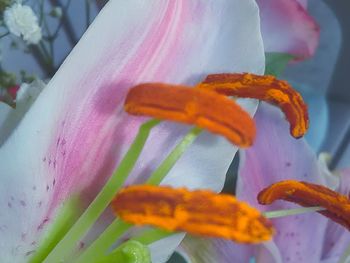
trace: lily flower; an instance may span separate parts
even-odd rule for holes
[[[145,82],[165,82],[179,84],[193,84],[199,82],[206,74],[221,72],[249,72],[260,74],[264,72],[264,57],[260,31],[258,8],[253,0],[180,1],[125,1],[111,0],[101,12],[54,76],[13,131],[0,147],[1,203],[0,230],[1,234],[0,245],[3,262],[26,262],[36,250],[45,232],[50,226],[63,202],[77,193],[81,199],[86,196],[87,204],[98,192],[124,156],[144,119],[130,116],[123,112],[122,104],[130,87]],[[225,173],[237,149],[224,139],[204,132],[171,170],[163,183],[174,186],[186,186],[191,189],[200,188],[210,188],[216,192],[222,189]],[[154,128],[140,157],[127,182],[131,184],[141,180],[153,170],[184,135],[187,128],[180,125],[162,123]],[[163,246],[163,250],[152,254],[153,261],[162,262],[181,241],[182,236],[176,236],[169,246]],[[240,104],[252,112],[256,109],[256,102],[246,100]]]
[[[304,139],[294,140],[284,132],[287,126],[280,113],[270,106],[266,105],[260,105],[255,117],[257,128],[257,137],[253,146],[241,152],[242,159],[240,163],[236,192],[236,197],[259,209],[265,216],[270,217],[276,229],[276,234],[272,241],[259,245],[241,245],[219,239],[208,239],[186,238],[182,244],[183,253],[194,262],[213,262],[214,258],[218,262],[248,262],[252,260],[260,263],[269,262],[339,262],[350,243],[350,239],[347,229],[335,222],[341,222],[341,220],[331,216],[336,221],[328,220],[323,216],[315,212],[293,215],[277,218],[271,218],[277,216],[265,211],[277,210],[284,211],[277,217],[298,206],[282,201],[276,201],[271,205],[263,206],[257,201],[257,195],[260,191],[260,202],[267,203],[267,195],[275,184],[283,186],[283,180],[293,180],[306,182],[310,185],[321,185],[314,187],[322,189],[327,193],[333,192],[323,186],[334,186],[326,175],[327,171],[319,163],[314,153]],[[340,200],[346,203],[343,207],[339,205],[340,209],[348,209],[349,181],[348,171],[344,170],[341,174],[339,185],[335,185],[335,191],[331,195],[338,200],[329,200],[329,205],[336,207]],[[304,204],[312,199],[315,203],[311,203],[306,206],[322,205],[322,197],[314,196],[308,200],[300,194],[298,200],[305,200]],[[286,189],[283,193],[287,195],[293,193],[301,193],[296,187]],[[275,188],[274,195],[281,191]],[[337,211],[338,215],[345,213]],[[325,213],[322,209],[319,213]],[[337,192],[346,196],[341,196]]]

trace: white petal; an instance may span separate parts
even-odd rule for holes
[[[63,199],[73,191],[90,187],[90,191],[98,189],[113,170],[133,138],[143,118],[132,118],[122,112],[121,104],[129,87],[138,83],[148,81],[156,81],[191,84],[199,81],[207,73],[248,71],[261,74],[264,69],[264,58],[259,26],[258,10],[253,0],[171,1],[156,0],[148,1],[127,1],[115,0],[108,3],[65,61],[54,77],[33,105],[16,130],[6,142],[0,150],[0,173],[2,177],[2,183],[0,187],[0,205],[3,209],[0,218],[0,226],[4,226],[0,242],[4,262],[11,258],[18,262],[22,260],[24,255],[32,250],[43,226],[49,222],[51,213]],[[183,133],[176,133],[166,124],[154,130],[155,139],[148,141],[147,147],[152,150],[152,155],[148,156],[149,164],[142,159],[138,166],[154,168]],[[205,149],[211,151],[213,157],[219,157],[215,170],[212,161],[210,173],[214,170],[220,176],[226,169],[234,154],[234,148],[227,141],[225,146],[221,142],[219,150],[225,149],[225,157],[211,147]],[[189,169],[187,176],[200,177],[205,169],[191,165],[190,161],[180,169]],[[210,139],[210,143],[220,139]],[[10,201],[13,207],[7,206]]]
[[[149,245],[150,253],[151,251],[152,262],[163,263],[167,261],[171,255],[179,245],[181,242],[185,235],[184,233],[180,233],[173,235],[155,242]]]

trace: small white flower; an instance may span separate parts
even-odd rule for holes
[[[42,36],[41,29],[38,24],[38,20],[36,16],[31,7],[27,5],[23,5],[19,3],[15,3],[10,7],[5,10],[4,15],[4,20],[7,27],[11,33],[19,37],[22,36],[25,41],[30,44],[37,44],[41,40]]]
[[[51,10],[50,15],[57,18],[61,18],[63,13],[62,8],[58,6],[56,6]]]

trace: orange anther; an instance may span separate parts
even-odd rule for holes
[[[125,188],[117,195],[112,203],[113,211],[124,220],[137,225],[151,225],[171,231],[185,231],[192,234],[211,237],[217,237],[224,238],[243,243],[255,243],[265,241],[270,239],[273,233],[273,229],[271,223],[261,215],[259,211],[245,203],[238,201],[235,197],[225,194],[217,194],[211,191],[203,190],[190,191],[184,188],[176,189],[169,187],[161,186],[142,185],[138,186],[132,186]]]
[[[279,80],[272,76],[263,76],[246,73],[240,74],[218,74],[210,75],[201,83],[197,85],[197,88],[214,91],[229,96],[235,96],[243,98],[253,98],[265,101],[275,105],[281,108],[290,124],[290,132],[293,137],[298,138],[303,136],[307,131],[309,123],[307,108],[300,94],[293,89],[286,81]]]
[[[310,183],[291,180],[286,180],[271,185],[260,192],[258,196],[258,200],[260,204],[267,205],[279,199],[296,203],[305,207],[320,206],[326,209],[317,212],[320,213],[345,227],[350,230],[350,201],[347,197],[336,192],[324,186]]]
[[[161,119],[171,120],[188,124],[192,124],[224,136],[233,143],[241,147],[247,147],[251,145],[255,136],[255,124],[251,117],[236,103],[225,96],[216,93],[211,91],[196,89],[183,86],[170,85],[158,83],[148,83],[136,86],[130,90],[127,96],[124,107],[126,112],[136,115],[146,115]]]

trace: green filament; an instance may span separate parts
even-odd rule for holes
[[[36,250],[35,254],[30,258],[29,263],[38,263],[43,261],[47,256],[50,252],[63,237],[78,218],[81,213],[79,206],[79,201],[77,197],[72,197],[63,206],[59,211],[56,218],[51,227],[41,241],[39,246]]]
[[[202,131],[202,129],[197,127],[193,127],[189,132],[182,140],[173,150],[156,170],[152,173],[150,177],[147,181],[146,183],[148,184],[155,185],[159,185],[160,183],[164,178],[179,159],[185,151],[193,142],[198,136]]]
[[[196,127],[190,130],[189,132],[173,150],[167,157],[153,173],[150,177],[147,183],[150,184],[158,185],[168,173],[185,151],[193,142],[195,140],[202,130]],[[82,253],[77,262],[80,263],[86,262],[86,260],[91,260],[91,258],[96,257],[98,258],[102,256],[120,236],[120,232],[114,230],[115,227],[118,227],[121,221],[120,219],[116,219],[103,233],[98,239],[94,241],[90,247],[89,247]],[[126,231],[130,228],[125,226],[124,231]]]
[[[131,146],[121,162],[119,166],[98,195],[78,220],[63,238],[51,252],[44,262],[50,263],[51,262],[59,262],[66,261],[78,242],[87,232],[106,208],[112,200],[114,196],[122,186],[127,177],[133,168],[144,146],[152,128],[156,126],[160,121],[156,120],[152,120],[143,124],[140,128],[139,132]]]
[[[290,209],[280,210],[264,212],[263,215],[267,218],[275,218],[288,216],[306,213],[320,211],[325,209],[321,207],[303,207],[305,208],[300,208]]]
[[[109,225],[103,233],[83,252],[75,263],[96,262],[100,259],[104,257],[108,250],[126,231],[132,227],[132,225],[125,222],[119,219],[115,219],[113,223]],[[118,262],[120,261],[115,261]]]

